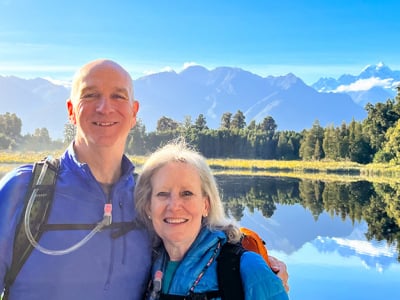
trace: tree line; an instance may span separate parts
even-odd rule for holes
[[[183,122],[178,122],[166,116],[162,116],[158,121],[155,131],[147,132],[144,124],[139,119],[136,126],[130,132],[126,147],[126,153],[133,155],[145,155],[153,151],[170,140],[182,136],[208,158],[238,158],[261,159],[290,160],[346,160],[366,164],[372,162],[387,162],[397,164],[400,160],[400,87],[395,98],[374,104],[368,103],[365,108],[368,116],[362,121],[352,121],[348,124],[344,122],[339,126],[330,125],[323,128],[317,119],[311,127],[300,132],[288,130],[277,131],[278,126],[272,116],[267,116],[259,123],[253,120],[247,124],[244,113],[239,110],[235,113],[226,112],[222,115],[219,128],[215,129],[208,128],[205,116],[201,114],[193,121],[188,115]],[[33,134],[21,135],[22,122],[15,114],[7,113],[0,116],[0,149],[19,150],[19,149],[42,150],[61,148],[74,139],[75,131],[74,125],[65,124],[63,141],[52,141],[46,128],[36,129]]]

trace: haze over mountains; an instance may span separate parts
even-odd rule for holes
[[[223,67],[209,70],[201,66],[191,66],[180,72],[162,72],[135,79],[135,96],[140,102],[139,117],[146,126],[147,131],[155,131],[157,120],[164,116],[169,117],[179,122],[183,122],[186,116],[191,116],[193,122],[199,114],[205,115],[208,127],[219,128],[222,114],[226,112],[236,113],[239,109],[245,114],[247,125],[252,120],[260,122],[267,116],[272,116],[278,125],[278,130],[292,130],[299,131],[310,128],[317,119],[323,127],[331,124],[338,126],[343,122],[347,123],[354,119],[360,121],[366,117],[365,105],[368,101],[372,103],[381,102],[396,96],[396,88],[400,83],[400,71],[393,71],[382,63],[363,68],[359,75],[344,74],[337,79],[331,78],[322,78],[309,87],[301,79],[290,73],[284,76],[274,76],[262,77],[239,68]],[[36,128],[47,127],[52,138],[62,138],[64,126],[67,121],[65,101],[69,95],[69,87],[57,84],[42,78],[28,80],[11,76],[0,76],[0,115],[8,112],[17,114],[23,124],[22,133],[33,133]]]

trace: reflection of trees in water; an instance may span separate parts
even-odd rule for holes
[[[317,220],[319,215],[324,211],[322,196],[323,190],[324,190],[324,186],[323,182],[307,180],[299,182],[300,199],[302,206],[310,210],[315,220]]]
[[[361,181],[359,182],[346,183],[334,182],[326,183],[323,194],[324,209],[332,216],[336,215],[341,217],[344,221],[347,217],[354,221],[361,221],[363,217],[363,210],[369,203],[369,198],[371,197],[373,190],[371,184],[365,181]]]
[[[398,259],[400,262],[400,201],[399,197],[400,189],[400,184],[394,184],[390,185],[386,184],[374,184],[376,195],[375,197],[371,197],[371,202],[364,212],[364,217],[368,224],[368,231],[366,235],[368,239],[374,238],[380,241],[386,240],[391,244],[397,244],[397,249],[399,254]]]
[[[294,204],[298,202],[298,180],[282,180],[265,177],[228,176],[218,176],[217,179],[219,183],[223,197],[224,204],[226,213],[235,218],[238,222],[242,218],[244,209],[247,207],[251,213],[256,209],[262,212],[264,217],[271,217],[276,209],[276,203],[285,204]]]
[[[268,218],[271,217],[276,209],[275,203],[288,204],[292,204],[297,203],[296,199],[298,199],[298,188],[296,188],[298,180],[291,180],[266,177],[229,176],[216,176],[221,189],[226,213],[234,218],[239,222],[243,216],[243,212],[246,207],[252,212],[257,209],[262,212],[263,216]]]
[[[354,222],[364,220],[368,223],[367,240],[375,239],[379,241],[385,240],[391,245],[396,244],[400,254],[400,184],[372,184],[366,181],[350,182],[328,182],[282,178],[264,177],[229,176],[217,176],[222,193],[226,213],[239,221],[243,217],[246,206],[251,213],[256,209],[262,212],[263,216],[268,218],[272,216],[276,209],[276,204],[299,204],[311,211],[315,221],[326,210],[331,216],[340,216],[344,221],[347,217]]]

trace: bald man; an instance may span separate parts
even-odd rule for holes
[[[83,66],[74,77],[70,97],[67,101],[67,109],[70,122],[76,126],[76,137],[60,158],[60,166],[51,209],[47,224],[73,224],[76,229],[66,229],[61,226],[57,229],[44,232],[39,241],[33,240],[35,247],[12,284],[6,282],[7,272],[10,268],[13,255],[13,243],[17,225],[22,215],[24,200],[32,175],[33,165],[21,166],[4,176],[0,183],[0,272],[2,279],[2,288],[7,287],[5,294],[7,298],[12,300],[27,299],[75,300],[128,299],[142,299],[147,283],[151,261],[151,247],[147,233],[133,224],[136,214],[133,201],[133,191],[135,183],[133,175],[134,166],[124,154],[125,145],[129,131],[135,126],[139,103],[135,101],[132,80],[128,72],[114,61],[101,59],[90,62]]]

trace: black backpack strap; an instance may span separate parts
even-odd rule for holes
[[[59,166],[59,159],[54,159],[48,158],[48,159],[35,163],[33,168],[31,180],[25,197],[25,203],[16,229],[14,241],[12,262],[10,268],[7,272],[5,279],[5,285],[4,300],[8,298],[9,288],[13,283],[20,270],[28,258],[32,251],[33,247],[26,236],[24,225],[25,212],[30,198],[34,190],[37,189],[35,200],[31,209],[30,222],[31,233],[37,242],[43,233],[40,229],[42,224],[46,224],[51,208]],[[37,183],[40,176],[43,178],[42,183],[38,185]]]
[[[221,297],[219,291],[209,291],[211,292],[199,293],[191,293],[187,296],[175,295],[169,294],[165,294],[161,293],[159,299],[160,300],[204,300],[213,299]]]
[[[136,229],[144,229],[143,225],[136,220],[128,222],[114,222],[107,226],[103,229],[116,229],[111,234],[112,239],[116,239],[124,235],[130,231]],[[93,230],[99,223],[91,224],[77,224],[79,223],[71,224],[56,224],[50,223],[52,224],[41,224],[39,230],[42,233],[48,231],[72,230]]]
[[[246,250],[239,244],[225,243],[222,247],[221,251],[217,259],[217,270],[219,287],[222,299],[237,300],[244,300],[244,291],[240,273],[240,260],[241,256]]]

